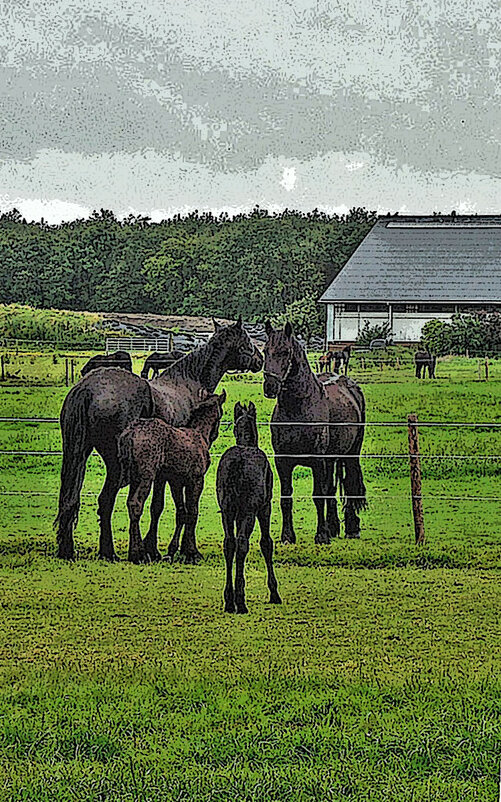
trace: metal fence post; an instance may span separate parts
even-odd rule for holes
[[[425,541],[424,518],[422,500],[422,484],[421,469],[419,455],[419,447],[417,423],[417,415],[412,414],[408,416],[408,434],[411,484],[412,504],[415,534],[415,541],[416,545],[423,545]]]

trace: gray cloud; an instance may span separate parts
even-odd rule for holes
[[[76,196],[72,187],[79,169],[91,170],[95,160],[82,158],[116,155],[145,187],[130,186],[129,193],[153,208],[162,206],[166,182],[145,169],[144,151],[158,153],[157,168],[175,182],[178,197],[192,196],[186,173],[201,174],[221,186],[249,187],[251,172],[265,180],[268,164],[305,164],[304,175],[318,159],[334,164],[339,154],[361,153],[387,183],[381,185],[378,206],[390,206],[396,174],[440,180],[440,174],[469,176],[481,174],[484,191],[490,176],[496,186],[500,163],[501,11],[495,2],[457,0],[452,19],[440,0],[423,0],[418,9],[414,0],[353,0],[347,8],[336,2],[285,0],[225,3],[206,0],[141,2],[105,0],[53,0],[42,9],[32,0],[17,1],[0,33],[0,119],[0,152],[10,196],[41,197],[59,181],[36,181],[46,157],[49,172],[56,152],[68,155],[66,198],[84,205],[107,195],[107,189],[84,171]],[[320,193],[328,206],[333,187],[319,175],[320,186],[310,188],[311,204]],[[199,207],[209,197],[206,178],[199,183]],[[275,198],[274,186],[262,184],[257,194]],[[346,198],[355,196],[349,171],[345,182]],[[290,194],[299,204],[299,184]],[[26,171],[15,169],[18,162],[31,165]]]

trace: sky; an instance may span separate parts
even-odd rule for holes
[[[27,219],[44,219],[50,223],[86,216],[94,209],[112,209],[117,215],[142,214],[156,220],[192,210],[237,213],[258,205],[273,211],[285,208],[343,213],[355,205],[381,212],[429,213],[436,211],[499,213],[501,186],[501,6],[497,0],[333,0],[252,0],[0,0],[0,212],[17,207]]]

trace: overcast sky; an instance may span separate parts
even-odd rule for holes
[[[343,212],[356,204],[380,211],[450,211],[500,212],[501,188],[501,6],[497,0],[332,0],[251,0],[0,0],[0,210],[18,207],[26,216],[55,222],[86,215],[95,208],[112,208],[117,214],[142,213],[157,219],[193,209],[237,211],[255,206]]]

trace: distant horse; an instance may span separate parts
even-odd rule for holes
[[[93,357],[82,367],[81,372],[82,377],[86,375],[91,371],[100,368],[112,367],[121,368],[131,373],[132,373],[132,362],[130,354],[128,352],[119,351],[106,355],[97,355]]]
[[[415,372],[416,378],[426,378],[426,371],[428,368],[428,375],[430,379],[435,378],[436,356],[431,354],[429,351],[419,351],[415,353]]]
[[[326,372],[328,373],[332,372],[332,364],[334,364],[333,372],[339,375],[343,367],[345,375],[347,375],[349,362],[351,354],[351,345],[345,347],[342,351],[329,351],[318,360],[318,373]]]
[[[264,380],[264,396],[278,399],[272,415],[271,433],[276,465],[281,485],[282,541],[292,543],[296,541],[292,516],[293,487],[291,474],[297,464],[312,468],[313,474],[313,497],[317,512],[316,543],[327,543],[341,532],[335,496],[334,467],[345,500],[344,511],[346,537],[360,537],[360,525],[358,512],[366,506],[366,492],[360,464],[360,453],[364,436],[365,404],[362,392],[353,381],[345,377],[340,377],[334,381],[313,375],[304,350],[293,335],[291,323],[287,323],[283,331],[275,330],[268,321],[266,327],[268,339],[265,349]]]
[[[157,418],[141,419],[128,426],[118,439],[118,452],[122,473],[122,485],[131,484],[127,502],[130,523],[129,560],[136,563],[143,562],[148,558],[140,532],[140,521],[146,500],[155,481],[169,482],[176,509],[176,523],[175,532],[168,550],[169,557],[173,558],[178,549],[181,533],[184,527],[182,552],[186,555],[197,553],[195,532],[198,519],[199,501],[204,485],[204,477],[210,465],[209,449],[218,434],[226,392],[219,395],[211,395],[193,410],[186,427],[174,427]]]
[[[234,325],[222,326],[214,321],[216,332],[209,341],[177,362],[151,382],[122,370],[111,368],[93,370],[71,389],[65,399],[60,416],[63,446],[59,508],[56,520],[57,530],[58,556],[67,559],[74,559],[73,531],[77,520],[87,459],[95,447],[105,462],[107,474],[98,502],[98,512],[100,520],[100,557],[110,560],[116,560],[112,537],[111,517],[121,478],[117,452],[117,439],[128,425],[139,418],[156,416],[175,426],[185,425],[199,400],[199,392],[203,388],[212,393],[225,373],[230,370],[258,372],[263,364],[263,358],[245,331],[240,318]],[[160,559],[157,544],[158,519],[164,506],[165,481],[154,482],[150,528],[144,542],[146,551],[151,559]],[[184,556],[196,559],[197,553]]]
[[[175,350],[168,352],[155,352],[147,357],[140,375],[144,378],[148,379],[150,370],[153,370],[152,378],[154,379],[158,377],[161,370],[164,370],[168,368],[178,360],[184,357],[186,353],[179,350]]]
[[[332,363],[334,356],[334,352],[330,351],[323,355],[319,358],[317,367],[318,373],[326,372],[330,372]]]
[[[234,410],[234,432],[237,445],[230,448],[223,454],[219,462],[216,481],[216,492],[221,511],[224,534],[224,551],[226,563],[225,612],[246,613],[244,566],[249,547],[249,540],[258,518],[261,532],[260,547],[267,566],[270,603],[281,604],[272,562],[273,544],[270,534],[271,505],[273,486],[273,476],[269,462],[265,454],[258,446],[258,436],[255,405],[251,401],[248,407],[236,403]],[[236,552],[235,588],[233,588],[233,560]]]

